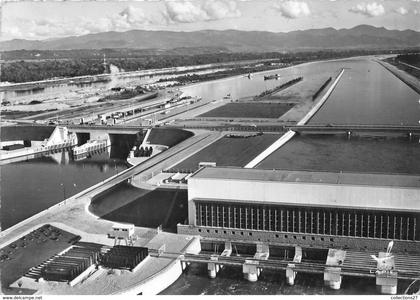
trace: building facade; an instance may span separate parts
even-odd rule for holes
[[[385,250],[390,240],[394,241],[394,251],[405,252],[413,252],[420,251],[420,176],[316,172],[205,167],[199,170],[188,179],[188,225],[178,225],[179,233],[198,234],[204,238],[213,239],[262,242],[283,245],[297,245],[306,247],[327,248]]]

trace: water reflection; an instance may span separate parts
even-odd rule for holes
[[[252,283],[244,279],[241,267],[225,266],[217,275],[216,279],[209,279],[207,273],[207,264],[191,263],[175,283],[161,293],[161,295],[377,295],[375,278],[361,278],[344,276],[341,288],[340,290],[333,290],[325,286],[324,287],[323,274],[306,274],[298,273],[296,279],[295,285],[291,286],[287,285],[284,271],[264,270],[261,274],[258,281]],[[398,294],[403,293],[411,281],[399,280],[398,285]]]
[[[213,100],[220,99],[229,94],[235,99],[252,96],[299,76],[303,76],[303,81],[298,85],[303,89],[307,89],[308,81],[313,81],[326,75],[335,77],[342,68],[346,68],[344,75],[327,101],[309,122],[313,124],[381,124],[404,125],[418,125],[420,118],[420,106],[418,102],[419,95],[408,86],[379,64],[368,58],[359,58],[334,61],[316,62],[297,66],[290,68],[271,71],[264,74],[280,74],[280,81],[273,80],[265,81],[262,74],[256,74],[250,81],[245,75],[227,79],[199,84],[182,88],[185,93],[194,96],[199,96],[204,99]],[[301,93],[296,100],[300,100],[304,97]],[[325,79],[319,82],[318,89],[323,83]],[[287,88],[282,94],[288,92]]]
[[[329,123],[338,124],[376,124],[409,125],[418,125],[420,118],[420,106],[418,102],[419,95],[412,89],[377,62],[372,61],[366,60],[350,60],[342,65],[347,68],[337,86],[323,107],[316,114],[310,122],[312,124],[325,124]]]
[[[126,155],[116,156],[111,156],[112,150],[109,148],[104,151],[99,151],[94,153],[82,160],[75,160],[71,153],[64,151],[1,166],[0,169],[2,179],[0,195],[1,195],[1,229],[3,230],[73,195],[105,179],[118,173],[127,168],[125,159]]]
[[[132,86],[150,84],[154,83],[163,78],[171,78],[179,75],[172,74],[170,75],[160,75],[154,76],[144,75],[140,76],[136,75],[123,77],[116,74],[112,78],[99,81],[89,82],[71,82],[64,84],[54,84],[43,87],[39,87],[10,91],[12,90],[0,91],[0,101],[8,101],[13,104],[20,104],[27,103],[33,100],[38,100],[42,101],[47,100],[59,100],[66,101],[74,99],[75,100],[80,100],[80,95],[93,95],[107,91],[116,86]],[[195,71],[184,74],[204,74],[217,71],[225,70],[225,68],[218,68],[210,70]]]

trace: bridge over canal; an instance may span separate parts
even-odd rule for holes
[[[354,135],[352,134],[361,135],[400,135],[409,136],[420,135],[420,126],[396,125],[338,125],[329,124],[325,125],[307,125],[291,126],[287,126],[288,129],[301,134],[341,134]]]

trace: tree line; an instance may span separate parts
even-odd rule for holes
[[[104,68],[101,62],[97,60],[52,60],[50,61],[20,61],[10,62],[2,64],[1,81],[14,82],[16,83],[21,82],[36,81],[61,77],[72,77],[79,76],[100,74],[104,72]]]
[[[275,59],[283,63],[296,63],[314,60],[318,60],[347,57],[358,55],[363,55],[385,53],[389,53],[392,51],[376,50],[330,50],[282,53],[278,52],[257,53],[243,52],[225,52],[185,55],[174,54],[162,55],[151,55],[133,56],[127,55],[127,49],[119,51],[114,50],[114,57],[108,58],[107,62],[127,71],[194,65],[243,61],[247,60],[270,59]],[[60,59],[20,60],[6,61],[2,65],[1,81],[16,82],[21,82],[36,81],[60,77],[69,77],[101,74],[108,70],[104,70],[103,62],[103,58],[100,50],[92,50],[97,58],[80,58],[80,52],[84,53],[89,50],[68,50],[69,52],[74,51],[77,55],[73,58]],[[117,57],[118,52],[121,57]]]

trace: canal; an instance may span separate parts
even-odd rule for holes
[[[228,94],[234,99],[256,95],[265,90],[270,89],[296,77],[303,76],[303,81],[282,92],[279,97],[279,101],[310,99],[315,92],[325,81],[329,77],[335,78],[341,69],[345,67],[345,72],[335,89],[326,102],[310,121],[309,124],[351,124],[404,125],[418,125],[420,120],[420,111],[419,94],[412,89],[378,63],[369,58],[356,58],[333,61],[315,62],[269,72],[264,74],[280,74],[280,80],[264,80],[263,74],[255,74],[251,80],[243,76],[211,82],[202,83],[183,88],[186,94],[203,97],[205,99],[219,99]]]
[[[270,72],[266,74],[280,74],[280,80],[264,80],[263,74],[256,74],[250,79],[244,76],[186,86],[181,89],[188,95],[214,100],[222,98],[228,94],[234,99],[255,95],[302,75],[305,80],[280,95],[279,101],[309,98],[327,78],[336,76],[343,67],[347,69],[333,93],[321,109],[309,122],[315,124],[367,124],[418,125],[420,113],[419,95],[377,63],[366,58],[358,58],[336,61],[316,62]],[[112,155],[103,153],[81,161],[75,161],[66,153],[1,166],[1,200],[1,227],[5,229],[30,216],[126,168],[125,161],[128,151],[117,151],[113,148]],[[293,168],[338,171],[392,172],[418,174],[419,147],[417,143],[399,139],[353,139],[317,137],[299,137],[288,144],[261,163],[261,167]],[[334,292],[323,286],[322,276],[298,276],[295,287],[287,287],[283,274],[264,272],[258,283],[249,283],[243,279],[241,269],[225,268],[215,280],[209,281],[205,267],[193,264],[173,285],[162,294],[362,294],[375,294],[374,282],[345,278],[342,290]],[[110,220],[132,220],[143,226],[157,226],[160,218],[166,219],[166,228],[172,232],[175,223],[185,219],[185,195],[181,194],[178,201],[173,200],[173,195],[157,192],[144,198],[145,192],[122,187],[107,195],[91,207],[92,211],[103,209],[96,204],[125,201],[128,194],[132,200],[125,202],[123,206],[102,211],[98,214]],[[147,216],[147,209],[157,209],[152,205],[144,205],[142,199],[149,201],[161,197],[166,210],[148,219],[136,220],[135,211]],[[174,204],[175,215],[171,215],[167,208]],[[323,163],[317,161],[317,156],[323,158]],[[305,83],[312,87],[305,90]]]
[[[337,86],[327,101],[310,121],[310,124],[365,124],[418,125],[420,121],[420,109],[419,94],[412,89],[400,80],[378,63],[370,60],[348,60],[342,65],[346,69],[342,77]]]
[[[78,161],[73,158],[69,152],[60,152],[24,161],[4,165],[0,166],[1,178],[1,208],[0,212],[1,220],[1,230],[4,230],[33,215],[101,181],[118,173],[126,168],[125,155],[119,151],[111,151],[108,147],[108,151],[92,154],[91,157]]]

